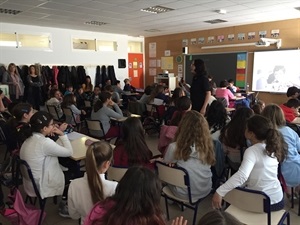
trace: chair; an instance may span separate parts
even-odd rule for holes
[[[48,112],[52,115],[54,120],[60,122],[64,121],[59,117],[59,116],[56,106],[52,105],[46,105],[47,107]]]
[[[182,188],[186,188],[188,192],[188,199],[183,199],[178,197],[174,195],[170,188],[168,186],[164,186],[162,190],[162,195],[165,199],[166,211],[168,220],[170,219],[169,214],[168,204],[167,200],[169,199],[176,202],[180,204],[181,206],[182,212],[183,210],[183,206],[185,206],[189,208],[194,210],[193,222],[192,224],[194,225],[196,221],[197,213],[199,204],[203,198],[195,200],[193,200],[191,196],[190,181],[189,175],[187,171],[183,168],[179,167],[170,167],[167,165],[161,162],[157,161],[156,165],[158,176],[161,181],[170,185],[176,186]]]
[[[80,127],[81,123],[76,122],[76,119],[71,109],[69,108],[62,108],[64,114],[66,119],[66,122],[73,125],[72,122],[75,124],[78,131],[80,130]]]
[[[107,174],[106,175],[108,180],[116,181],[119,182],[126,172],[128,168],[126,167],[110,166],[111,167],[107,170]]]
[[[265,224],[269,225],[274,224],[278,225],[282,224],[287,218],[287,225],[291,224],[290,223],[290,217],[289,212],[282,210],[271,212],[270,209],[271,202],[269,197],[264,192],[242,188],[236,188],[231,191],[225,195],[224,200],[231,205],[225,210],[234,216],[243,223],[249,225]]]
[[[101,121],[97,120],[87,119],[85,119],[88,132],[88,135],[95,138],[100,139],[104,139],[105,141],[109,141],[112,139],[107,139],[105,135],[103,127]]]
[[[43,220],[45,207],[47,198],[42,199],[42,198],[36,184],[30,167],[26,161],[25,160],[17,159],[18,167],[17,174],[20,170],[22,177],[23,178],[21,179],[26,180],[31,183],[34,190],[35,196],[31,196],[27,195],[25,201],[26,203],[29,199],[31,204],[35,204],[36,203],[36,199],[38,199],[39,204],[41,212],[40,213],[39,221],[38,225],[41,225]],[[35,199],[33,203],[31,197],[35,197]]]
[[[90,108],[92,107],[91,102],[92,101],[85,100],[84,103],[85,107]]]

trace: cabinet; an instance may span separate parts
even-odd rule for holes
[[[169,77],[155,76],[154,79],[154,83],[163,83],[168,87],[170,91],[172,91],[176,88],[177,84],[177,77]]]

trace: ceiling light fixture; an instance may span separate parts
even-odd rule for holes
[[[100,26],[108,24],[108,23],[97,21],[88,21],[84,23],[87,25],[89,25]]]
[[[213,20],[203,21],[206,23],[215,24],[220,23],[227,22],[229,21],[219,19],[215,19]]]
[[[214,11],[218,13],[221,14],[226,14],[228,12],[224,9],[221,9]]]
[[[23,11],[10,9],[0,8],[0,13],[5,14],[17,15],[18,14],[22,12]]]
[[[161,6],[157,5],[157,6],[148,7],[148,8],[141,9],[141,11],[145,12],[152,13],[156,14],[163,13],[171,11],[175,10],[174,9]]]

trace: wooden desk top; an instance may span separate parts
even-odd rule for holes
[[[96,142],[101,140],[94,138],[87,136],[87,135],[76,132],[72,132],[72,133],[67,134],[71,143],[71,145],[73,149],[73,154],[70,158],[76,161],[82,160],[85,159],[87,149],[89,146],[85,144],[86,140],[89,140]],[[116,147],[114,145],[110,145],[114,148]]]
[[[230,108],[226,107],[226,111],[229,112],[235,111],[237,109],[233,108]]]

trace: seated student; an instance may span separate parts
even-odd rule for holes
[[[289,99],[298,99],[299,97],[300,92],[299,88],[298,88],[294,86],[290,87],[287,89],[287,90],[286,94]]]
[[[169,96],[165,95],[164,90],[164,86],[162,85],[157,85],[152,92],[150,96],[149,101],[148,103],[152,104],[153,103],[155,98],[158,99],[164,100],[163,101],[164,103],[168,103],[169,101]]]
[[[206,115],[206,119],[208,123],[213,140],[218,140],[219,138],[221,129],[226,125],[229,120],[229,118],[227,114],[227,112],[222,102],[218,101],[213,101],[209,107]]]
[[[234,85],[234,80],[233,79],[229,79],[228,81],[228,85],[227,89],[229,89],[232,93],[233,94],[237,93],[239,90],[239,88]]]
[[[280,105],[280,106],[283,111],[285,118],[287,122],[292,123],[300,124],[300,113],[299,115],[300,101],[297,99],[291,98],[285,103]]]
[[[13,117],[8,121],[8,126],[10,129],[9,135],[6,135],[7,139],[7,146],[10,150],[11,151],[16,149],[20,149],[23,143],[31,132],[30,124],[29,123],[31,118],[34,113],[34,111],[31,105],[27,103],[18,103],[13,107],[12,112]]]
[[[236,98],[232,92],[228,89],[227,90],[228,84],[229,83],[225,80],[224,80],[220,82],[220,86],[221,87],[217,88],[215,96],[217,98],[225,98],[225,99],[227,103],[227,107],[229,107],[230,106],[229,101],[231,100],[235,100]]]
[[[109,138],[118,137],[120,133],[120,127],[118,126],[114,126],[110,124],[111,118],[114,118],[119,119],[123,118],[123,114],[121,110],[117,104],[113,102],[111,98],[113,96],[108,92],[102,92],[100,95],[100,99],[94,104],[93,109],[91,115],[91,119],[93,120],[97,120],[101,121],[106,138]],[[112,107],[113,109],[109,108]]]
[[[2,90],[0,88],[0,112],[3,112],[7,110],[7,108],[5,106],[3,101],[4,101],[5,96]]]
[[[271,201],[271,211],[276,211],[284,208],[284,201],[282,188],[277,176],[278,163],[284,161],[286,154],[287,148],[282,136],[273,125],[269,119],[259,115],[255,115],[250,118],[247,121],[245,136],[252,144],[252,146],[246,149],[242,163],[238,171],[232,176],[222,185],[217,189],[212,199],[212,204],[214,208],[218,209],[222,208],[222,199],[228,192],[237,187],[241,186],[245,186],[246,188],[263,192],[269,196]]]
[[[93,106],[100,98],[101,91],[100,87],[96,86],[95,85],[94,90],[90,97],[91,105]]]
[[[177,109],[176,104],[177,101],[180,97],[185,96],[185,93],[182,88],[178,87],[174,89],[172,97],[170,98],[169,99],[167,110],[164,115],[165,124],[168,124],[170,121],[174,113]]]
[[[125,92],[130,92],[135,93],[136,92],[136,88],[131,85],[130,80],[131,79],[126,78],[125,80],[124,78],[124,82],[125,84],[123,90]]]
[[[297,187],[295,192],[299,192],[300,184],[300,140],[298,134],[293,130],[290,127],[286,126],[286,122],[283,113],[281,109],[278,105],[274,104],[270,104],[266,106],[261,115],[266,117],[270,119],[273,124],[278,130],[282,135],[284,140],[288,147],[287,157],[281,164],[281,172],[283,176],[286,183],[287,187]],[[290,190],[288,190],[286,195],[291,195]]]
[[[79,87],[75,92],[75,94],[74,94],[76,98],[76,105],[78,108],[79,109],[85,109],[85,105],[86,95],[83,90],[83,88]]]
[[[86,114],[85,110],[79,110],[76,105],[76,98],[74,94],[68,94],[63,97],[63,101],[61,105],[62,108],[67,108],[71,109],[72,112],[74,116],[75,120],[75,122],[73,118],[74,117],[66,116],[66,123],[73,125],[76,125],[76,123],[80,123],[81,120],[80,115],[86,115]]]
[[[122,89],[121,86],[121,81],[120,80],[116,80],[116,85],[113,85],[113,89],[115,93],[116,91],[119,95],[120,96],[125,93]]]
[[[82,84],[83,93],[84,91],[88,96],[93,90],[93,84],[91,82],[91,78],[90,76],[86,76],[85,82],[86,83]]]
[[[55,106],[58,114],[59,118],[62,118],[63,116],[63,112],[61,106],[62,101],[63,99],[61,95],[61,92],[57,89],[52,89],[50,92],[50,98],[46,103],[46,105],[51,105]],[[55,118],[56,118],[56,115],[51,115]]]
[[[130,167],[128,170],[120,181],[116,189],[116,193],[111,197],[109,197],[105,200],[96,204],[93,208],[88,216],[86,217],[84,225],[103,224],[118,225],[116,224],[129,225],[137,224],[140,225],[166,225],[166,223],[163,212],[160,208],[161,188],[161,183],[155,173],[148,169],[143,167]]]
[[[42,198],[55,196],[63,194],[63,199],[66,199],[67,195],[67,190],[65,187],[65,179],[64,174],[59,164],[58,157],[69,157],[74,153],[70,142],[67,136],[63,133],[68,124],[62,124],[59,128],[54,125],[51,114],[43,111],[39,111],[32,116],[30,120],[31,127],[31,131],[30,135],[21,146],[20,154],[20,158],[24,160],[29,164],[38,187]],[[25,192],[31,196],[34,196],[35,194],[30,181],[23,180]],[[46,137],[51,134],[58,134],[61,145]],[[64,216],[68,216],[68,213],[64,204],[60,204],[60,215]]]
[[[179,88],[180,86],[184,91],[186,95],[186,96],[190,97],[190,88],[191,86],[187,83],[185,81],[182,77],[181,79],[178,84],[179,84]]]
[[[237,170],[239,167],[243,157],[243,154],[244,150],[247,146],[247,142],[244,134],[245,132],[246,126],[245,128],[246,120],[249,118],[253,115],[253,111],[250,108],[244,107],[237,109],[231,120],[221,131],[219,139],[222,144],[223,144],[223,148],[227,156],[227,160],[229,165],[233,170]]]
[[[212,97],[213,96],[215,96],[215,94],[217,87],[215,82],[214,81],[212,76],[210,75],[208,75],[209,84]]]
[[[215,156],[213,142],[209,130],[208,124],[205,118],[198,112],[193,110],[185,113],[179,125],[173,142],[168,147],[164,157],[164,162],[169,163],[173,163],[187,170],[190,178],[190,183],[192,199],[197,199],[205,197],[211,192],[212,184],[212,178],[211,165],[215,165]],[[172,192],[178,197],[188,199],[187,189],[174,186],[170,186]]]
[[[261,113],[265,107],[265,102],[261,100],[259,100],[251,106],[251,108],[254,112],[256,114],[261,114]]]
[[[150,101],[149,100],[152,90],[153,92],[154,87],[149,85],[145,88],[144,93],[140,99],[138,101],[139,103],[146,104]]]
[[[113,154],[113,150],[109,143],[102,141],[98,141],[89,146],[86,153],[85,163],[86,171],[84,177],[73,180],[70,184],[68,192],[68,207],[69,213],[72,219],[77,219],[81,218],[81,224],[83,224],[86,216],[97,202],[105,200],[107,197],[112,196],[115,192],[116,187],[118,183],[114,181],[110,181],[105,179],[105,173],[109,168],[112,160]]]
[[[103,89],[103,91],[109,92],[112,96],[112,100],[117,104],[120,105],[121,103],[120,101],[120,97],[118,93],[114,91],[112,85],[106,85]]]
[[[182,118],[186,112],[191,110],[192,106],[191,101],[187,96],[181,96],[176,102],[176,111],[174,112],[172,117],[170,121],[168,121],[168,125],[164,125],[161,127],[159,140],[158,145],[158,149],[164,156],[167,147],[173,140],[174,139],[177,128]]]
[[[154,170],[154,161],[150,159],[152,159],[152,153],[146,143],[144,132],[140,119],[136,117],[128,117],[124,122],[122,126],[122,140],[118,142],[114,150],[113,155],[113,162],[115,166],[129,167],[137,165],[142,165]]]
[[[66,85],[66,90],[64,94],[64,96],[68,95],[69,94],[73,94],[73,86],[71,85]]]

